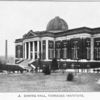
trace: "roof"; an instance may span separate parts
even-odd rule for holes
[[[65,31],[57,32],[43,31],[37,31],[35,32],[31,30],[26,34],[23,35],[23,38],[19,39],[17,39],[16,38],[15,43],[20,42],[21,42],[25,39],[37,37],[46,37],[44,36],[53,37],[58,37],[70,35],[76,34],[87,33],[91,34],[91,35],[95,34],[99,34],[100,32],[100,27],[96,28],[95,28],[82,27],[78,28],[72,29]]]
[[[64,30],[62,31],[67,30],[68,30],[68,25],[65,20],[57,16],[57,17],[54,18],[50,20],[47,26],[46,30],[49,31]]]
[[[16,39],[15,42],[16,43],[22,42],[23,40],[23,38],[19,38],[21,39]]]

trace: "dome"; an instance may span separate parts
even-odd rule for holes
[[[47,29],[45,30],[50,31],[64,31],[68,30],[68,26],[66,22],[61,18],[57,16],[58,17],[53,18],[55,19],[50,20],[50,21],[47,26]]]

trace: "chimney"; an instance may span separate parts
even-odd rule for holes
[[[8,56],[8,42],[9,41],[5,40],[5,60],[7,64]]]

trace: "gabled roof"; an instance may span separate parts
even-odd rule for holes
[[[51,36],[55,36],[54,35],[52,32],[44,31],[39,31],[33,32],[31,29],[27,34],[23,35],[23,39],[31,38],[36,37]]]
[[[31,30],[28,32],[28,33],[23,35],[24,40],[26,38],[30,38],[36,36],[37,36],[36,33]]]

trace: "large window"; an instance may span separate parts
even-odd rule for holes
[[[68,45],[68,43],[65,39],[63,42],[62,40],[62,57],[63,59],[67,59],[68,57],[68,47],[67,49]]]
[[[48,43],[49,47],[48,50],[49,48],[49,59],[55,58],[54,57],[54,42],[53,41],[49,41],[49,45]]]
[[[70,56],[71,54],[71,59],[76,60],[82,59],[82,39],[78,38],[73,39],[75,38],[71,39],[70,42],[71,47],[70,45],[71,49],[71,51],[70,49],[71,53]]]
[[[78,59],[78,53],[79,49],[78,45],[78,41],[73,41],[74,46],[72,48],[72,59],[76,59],[74,60]]]
[[[58,59],[62,58],[61,57],[61,41],[56,41],[55,46],[56,52],[55,57]]]
[[[78,60],[79,58],[79,39],[78,38],[76,39],[72,39],[70,40],[71,44],[71,58],[74,60]]]
[[[94,59],[96,60],[100,60],[100,38],[95,38],[94,41]]]
[[[16,58],[23,58],[23,46],[21,45],[17,45],[16,48]]]
[[[90,60],[91,54],[90,42],[90,38],[87,38],[86,41],[86,59],[89,60]]]

